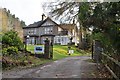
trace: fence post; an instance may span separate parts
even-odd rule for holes
[[[94,59],[93,56],[93,52],[94,54],[93,49],[94,45],[93,44],[93,40],[92,42],[92,47],[91,45],[92,49],[91,47],[92,56],[91,54],[92,59]]]

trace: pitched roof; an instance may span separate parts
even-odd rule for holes
[[[74,26],[76,25],[72,24],[60,24],[60,25],[63,29],[68,30],[74,29]]]
[[[51,20],[54,24],[58,25],[58,24],[48,17],[46,19],[42,21],[42,20],[37,22],[33,22],[35,23],[29,25],[25,27],[23,27],[23,29],[26,28],[35,28],[39,27],[48,20]]]
[[[60,24],[60,27],[65,30],[69,30],[70,31],[74,29],[75,29],[77,33],[78,31],[78,29],[76,25],[74,24]]]
[[[27,26],[28,27],[37,27],[43,23],[43,21],[39,21],[37,22],[36,22]]]

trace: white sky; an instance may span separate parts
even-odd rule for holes
[[[41,20],[41,15],[44,13],[42,7],[42,3],[45,2],[49,2],[47,1],[52,2],[58,1],[56,0],[0,0],[0,7],[9,9],[12,14],[16,14],[14,15],[19,18],[21,20],[25,21],[26,25],[28,25]],[[96,0],[92,0],[94,1]],[[45,12],[47,12],[46,10]]]
[[[41,20],[41,16],[43,13],[42,4],[44,0],[0,0],[0,7],[9,9],[10,11],[10,13],[15,14],[15,16],[19,18],[21,20],[25,21],[26,25],[29,25],[30,24]]]

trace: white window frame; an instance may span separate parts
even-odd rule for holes
[[[47,34],[52,34],[53,32],[53,27],[45,27],[44,31],[46,35]]]

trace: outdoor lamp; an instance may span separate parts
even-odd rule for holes
[[[31,36],[27,35],[27,39]]]
[[[28,35],[26,36],[25,47],[26,52],[27,50],[27,38],[28,40],[30,36]]]

